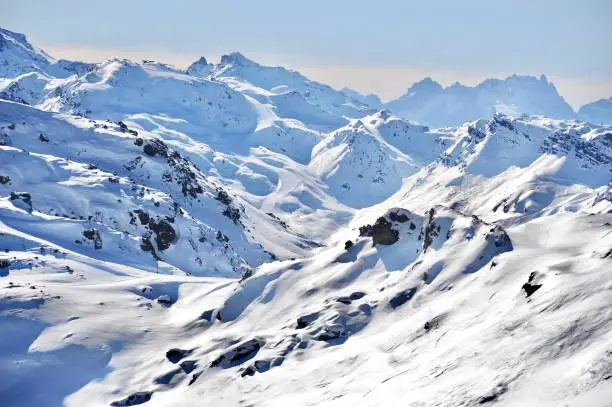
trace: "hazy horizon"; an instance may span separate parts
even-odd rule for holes
[[[544,73],[575,110],[585,103],[612,96],[612,55],[606,50],[612,39],[612,31],[605,22],[612,14],[612,5],[604,1],[543,1],[536,4],[523,0],[507,4],[493,4],[479,0],[468,1],[458,5],[446,0],[423,4],[405,4],[399,1],[383,1],[374,9],[363,1],[326,3],[318,0],[298,7],[287,7],[277,0],[266,0],[255,5],[209,4],[192,1],[179,1],[171,3],[133,1],[125,4],[116,0],[110,0],[101,5],[85,5],[73,0],[63,0],[49,4],[39,4],[32,0],[16,1],[0,0],[3,12],[0,16],[0,26],[25,34],[32,43],[57,58],[98,61],[113,57],[135,59],[152,59],[182,67],[202,56],[214,60],[224,53],[238,51],[265,65],[283,66],[299,71],[310,78],[340,88],[345,86],[366,94],[375,93],[385,101],[401,96],[411,84],[428,76],[444,85],[460,82],[467,85],[474,85],[487,78],[503,78],[513,74],[538,76]],[[113,14],[97,19],[90,18],[91,13],[109,11]]]

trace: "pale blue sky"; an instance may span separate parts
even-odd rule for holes
[[[473,84],[488,76],[497,77],[513,73],[538,75],[543,72],[556,83],[560,91],[574,106],[591,99],[612,95],[612,0],[433,0],[425,1],[389,0],[370,1],[320,0],[297,1],[281,0],[228,0],[215,2],[190,0],[113,0],[97,1],[75,0],[0,0],[0,26],[26,34],[32,42],[55,56],[96,60],[112,56],[158,59],[181,66],[201,54],[213,60],[223,53],[236,50],[268,64],[288,66],[336,86],[348,85],[362,91],[374,91],[387,98],[401,94],[410,83],[427,74],[446,84],[456,80]]]

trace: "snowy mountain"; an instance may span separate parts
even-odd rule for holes
[[[372,108],[326,85],[312,81],[297,72],[288,70],[282,67],[273,67],[263,66],[247,58],[242,54],[235,52],[221,57],[220,63],[214,67],[212,77],[216,80],[226,83],[233,88],[249,95],[261,102],[273,105],[279,117],[298,120],[311,128],[323,131],[330,131],[347,123],[348,119],[361,117],[374,112]]]
[[[404,178],[416,172],[421,168],[432,161],[445,150],[453,136],[449,134],[431,132],[425,127],[411,124],[392,115],[387,111],[382,111],[374,115],[355,120],[348,125],[333,132],[315,146],[309,166],[314,173],[327,183],[331,194],[340,201],[352,207],[359,208],[367,207],[382,201],[390,196],[401,187]]]
[[[19,34],[0,30],[0,333],[0,403],[3,407],[176,405],[255,406],[478,406],[605,406],[612,397],[612,284],[612,126],[579,121],[545,78],[514,77],[487,81],[473,89],[459,85],[444,88],[429,78],[417,84],[389,110],[374,111],[371,103],[348,90],[338,91],[281,67],[265,67],[237,53],[226,55],[216,65],[202,57],[184,70],[153,61],[110,60],[94,64],[53,60]],[[514,114],[524,109],[573,120]],[[448,124],[438,130],[415,122]]]
[[[194,62],[187,68],[186,73],[192,76],[201,77],[205,77],[211,74],[212,71],[211,66],[208,62],[205,57],[201,57],[196,61]]]
[[[373,94],[369,94],[365,95],[358,92],[349,88],[345,87],[339,90],[351,98],[356,100],[373,108],[379,109],[383,107],[383,103],[377,95]]]
[[[580,119],[588,121],[593,123],[604,124],[612,124],[612,97],[607,99],[602,99],[585,105],[581,107],[578,111],[578,115]]]
[[[445,88],[430,78],[426,78],[410,87],[404,95],[395,100],[386,103],[385,107],[401,117],[431,126],[452,126],[480,118],[489,117],[497,113],[501,113],[509,115],[541,115],[561,119],[570,119],[576,116],[575,112],[559,94],[553,84],[543,75],[539,79],[535,77],[513,75],[503,80],[495,79],[488,79],[474,87],[465,86],[457,83]]]
[[[0,28],[0,78],[12,78],[20,75],[24,73],[35,72],[46,73],[56,77],[64,78],[75,74],[80,75],[92,69],[93,64],[83,62],[62,60],[56,60],[51,57],[41,50],[32,46],[27,40],[25,35]]]
[[[0,28],[0,50],[1,54],[0,65],[0,77],[5,78],[11,78],[25,72],[44,70],[55,61],[41,50],[35,48],[29,43],[24,35]]]

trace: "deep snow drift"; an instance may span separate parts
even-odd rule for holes
[[[24,36],[0,29],[0,378],[1,406],[169,406],[180,405],[251,406],[382,406],[395,405],[606,406],[612,398],[612,127],[590,122],[498,113],[485,107],[512,82],[514,107],[555,108],[532,113],[568,112],[547,79],[519,78],[489,82],[478,91],[476,115],[456,126],[436,129],[401,118],[402,111],[378,110],[376,99],[347,90],[338,91],[281,67],[265,67],[237,53],[224,56],[217,65],[201,58],[185,70],[150,61],[111,60],[96,64],[54,60],[28,43]],[[454,107],[454,95],[430,82],[421,83],[405,103],[408,113],[423,94],[443,94],[417,113],[438,120],[460,120],[461,115],[434,114],[434,106]],[[532,98],[531,87],[545,90],[550,97]]]

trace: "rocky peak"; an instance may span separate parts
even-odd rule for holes
[[[205,57],[202,56],[196,61],[189,66],[186,71],[189,75],[196,76],[207,76],[211,71],[211,67]]]

